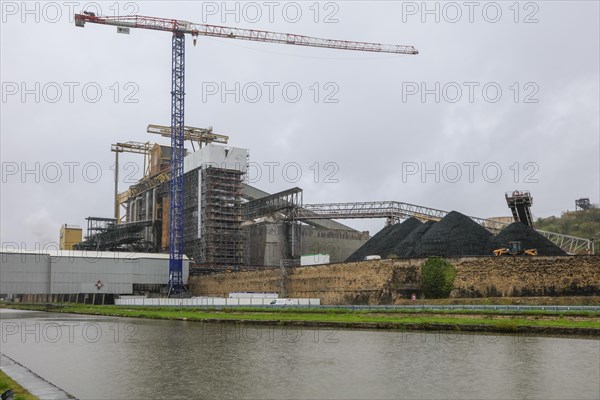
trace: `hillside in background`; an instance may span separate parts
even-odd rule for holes
[[[545,218],[538,218],[535,222],[535,228],[537,229],[591,239],[596,241],[600,241],[600,208],[596,207],[581,211],[571,211],[563,212],[560,217],[553,216]]]

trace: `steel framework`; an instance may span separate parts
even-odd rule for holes
[[[119,153],[125,152],[144,155],[144,173],[143,178],[147,178],[148,172],[146,166],[150,155],[151,147],[149,142],[144,143],[140,142],[129,141],[125,143],[116,143],[111,145],[111,151],[115,153],[114,178],[114,217],[117,223],[121,223],[120,206],[125,201],[120,201],[120,195],[118,191],[119,169]]]
[[[170,195],[170,256],[169,269],[168,296],[186,291],[183,281],[183,208],[184,204],[183,199],[184,192],[183,179],[183,161],[185,153],[184,144],[184,106],[185,84],[185,37],[182,32],[174,31],[172,38],[172,80],[171,103],[171,166]]]
[[[302,206],[303,190],[297,187],[267,196],[252,200],[244,204],[244,219],[247,220],[270,214],[274,212],[285,210],[290,211]]]
[[[188,126],[184,126],[184,140],[189,140],[192,144],[193,149],[195,152],[194,142],[198,143],[200,148],[204,145],[214,142],[214,143],[227,144],[229,139],[229,137],[225,135],[216,134],[212,132],[212,127],[206,128],[200,128]],[[171,137],[171,127],[152,124],[149,124],[147,128],[147,132],[153,134],[159,134],[165,137]]]
[[[505,195],[506,202],[512,213],[514,221],[523,223],[528,226],[533,227],[533,218],[531,212],[531,208],[533,201],[531,194],[527,191],[514,191],[512,192],[507,192]]]
[[[540,230],[536,230],[541,234],[548,239],[557,245],[562,249],[568,253],[573,254],[595,254],[595,245],[593,240],[562,234]]]
[[[447,211],[394,201],[375,201],[371,202],[326,203],[320,204],[306,204],[301,208],[295,209],[292,215],[292,219],[299,220],[322,219],[341,219],[364,218],[387,218],[393,222],[396,222],[402,219],[412,217],[426,221],[428,220],[437,221],[443,218],[448,213]],[[506,225],[496,221],[474,217],[469,217],[478,223],[484,226],[491,231],[498,232]]]
[[[153,225],[153,221],[150,220],[116,224],[116,220],[111,218],[106,218],[88,217],[88,234],[85,241],[77,244],[76,247],[77,250],[94,250],[98,251],[111,250],[116,250],[119,245],[135,243],[143,240],[142,230]]]
[[[110,229],[114,228],[117,222],[116,218],[92,217],[86,217],[87,225],[87,230],[85,239],[89,239],[98,234],[105,232]]]
[[[117,26],[127,28],[140,28],[144,29],[177,32],[183,34],[190,34],[194,39],[194,44],[197,36],[206,36],[233,39],[304,46],[359,51],[416,55],[420,53],[414,46],[385,44],[327,39],[294,34],[264,31],[194,23],[180,20],[136,15],[130,16],[97,16],[92,13],[75,14],[75,25],[83,27],[86,22]]]

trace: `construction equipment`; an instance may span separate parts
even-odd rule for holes
[[[114,178],[114,218],[116,219],[116,223],[120,223],[120,207],[118,187],[119,173],[119,153],[125,152],[144,155],[144,163],[143,176],[145,179],[148,174],[147,166],[149,166],[148,160],[150,156],[151,146],[149,142],[144,143],[131,141],[124,143],[116,143],[111,145],[111,151],[115,153]]]
[[[117,33],[129,33],[129,28],[137,28],[172,32],[171,122],[171,148],[170,215],[170,230],[169,295],[186,291],[183,282],[182,264],[183,254],[183,183],[184,135],[185,127],[184,121],[185,69],[185,34],[191,34],[195,46],[198,36],[206,36],[264,42],[346,50],[413,55],[419,54],[413,46],[383,44],[325,39],[292,34],[226,27],[193,23],[181,20],[141,16],[97,16],[92,11],[74,15],[75,26],[84,27],[86,22],[117,26]]]
[[[196,151],[194,144],[195,141],[200,148],[204,145],[212,143],[228,144],[229,137],[225,135],[216,134],[212,132],[213,127],[205,128],[200,128],[188,126],[184,126],[184,140],[188,140],[191,142],[193,151]],[[147,133],[158,134],[165,137],[171,137],[171,127],[153,124],[149,124],[147,128]]]
[[[507,203],[508,207],[510,208],[515,222],[521,222],[528,226],[533,228],[533,218],[530,209],[532,205],[533,199],[528,191],[522,191],[515,190],[515,191],[506,193],[505,196]]]
[[[508,247],[504,248],[494,249],[494,256],[501,256],[510,255],[515,256],[519,255],[538,256],[537,249],[522,249],[522,244],[518,241],[508,242]]]

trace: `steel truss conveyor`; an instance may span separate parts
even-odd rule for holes
[[[414,217],[423,221],[438,221],[448,214],[447,211],[394,201],[374,201],[369,202],[324,203],[320,204],[305,204],[300,208],[296,208],[290,213],[290,218],[297,221],[324,219],[360,219],[387,218],[393,224],[403,219]],[[594,254],[594,244],[592,240],[557,233],[538,230],[538,232],[570,254]],[[506,223],[477,217],[469,217],[493,233],[497,233],[509,224]]]

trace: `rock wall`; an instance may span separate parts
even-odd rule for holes
[[[420,269],[425,259],[366,261],[289,269],[287,277],[283,279],[280,269],[257,271],[226,273],[189,278],[193,295],[227,296],[231,292],[276,292],[285,297],[307,297],[320,298],[323,304],[392,304],[415,293],[419,295]],[[451,297],[583,296],[600,296],[600,256],[563,256],[559,257],[476,257],[447,259],[455,266],[457,273]]]
[[[569,296],[588,296],[600,294],[600,256],[563,256],[549,257],[495,257],[471,259],[463,259],[455,265],[457,272],[452,297],[486,297]]]

